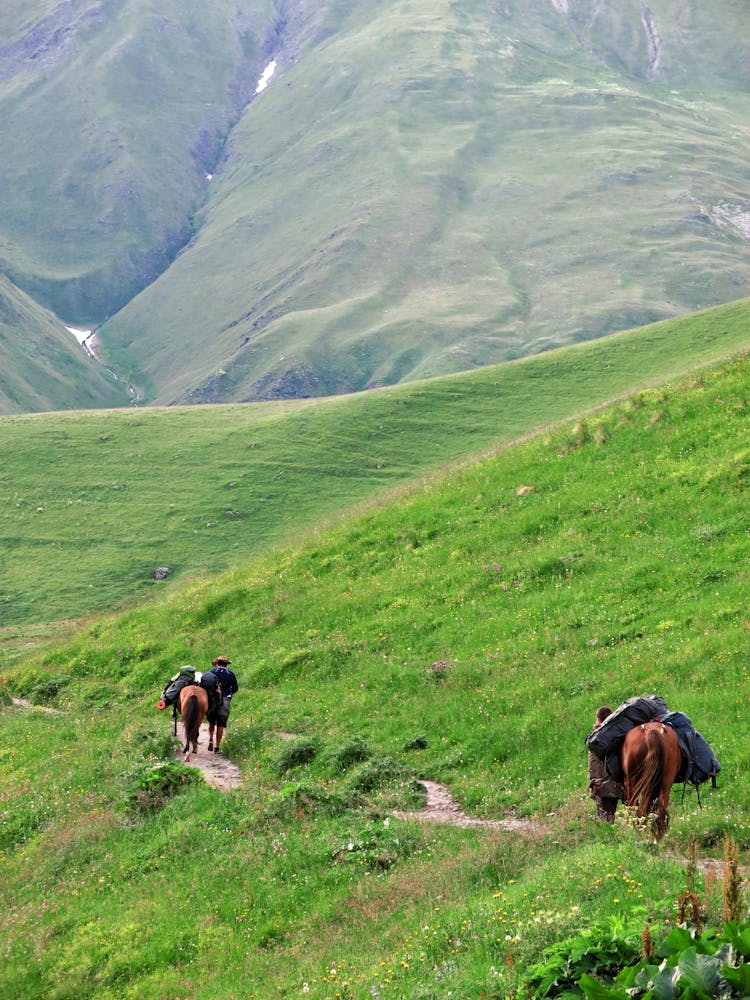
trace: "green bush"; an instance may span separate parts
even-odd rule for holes
[[[171,798],[189,785],[204,781],[200,772],[177,761],[170,761],[155,766],[142,769],[131,777],[125,800],[126,808],[133,813],[151,813],[161,808]]]
[[[626,924],[614,917],[598,925],[593,926],[573,936],[556,943],[545,949],[541,961],[528,970],[524,985],[531,996],[538,1000],[548,997],[574,997],[584,995],[578,983],[584,974],[594,974],[598,977],[611,979],[626,965],[636,961],[640,957],[642,924]]]
[[[32,688],[28,695],[29,700],[34,704],[39,705],[49,705],[55,702],[60,693],[70,684],[70,677],[54,677],[42,681]]]
[[[301,782],[289,781],[282,786],[279,791],[271,796],[267,805],[267,814],[278,818],[285,819],[311,813],[320,809],[332,814],[340,813],[354,803],[336,792],[331,792],[321,785],[311,782]]]
[[[370,792],[382,787],[393,783],[405,777],[406,771],[400,763],[389,756],[382,755],[374,757],[366,761],[351,774],[350,784],[353,789],[360,792]]]
[[[291,741],[280,750],[274,761],[276,769],[282,774],[296,767],[310,763],[315,757],[318,751],[318,745],[316,741],[308,740]]]
[[[589,1000],[627,1000],[637,998],[708,1000],[713,997],[734,998],[747,997],[750,986],[750,926],[734,922],[727,923],[722,931],[710,930],[700,932],[694,927],[683,925],[672,928],[650,953],[643,957],[643,926],[632,923],[625,925],[613,918],[608,921],[547,948],[540,963],[530,968],[523,985],[523,991],[540,1000],[547,997],[585,997]]]
[[[338,845],[332,851],[333,857],[340,862],[352,861],[374,871],[385,872],[398,862],[414,853],[421,844],[420,839],[410,827],[389,817],[382,820],[373,821]]]
[[[347,743],[331,752],[330,757],[335,769],[339,771],[346,771],[355,764],[367,760],[372,757],[373,753],[372,749],[359,737],[354,737]]]

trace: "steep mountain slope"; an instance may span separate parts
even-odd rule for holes
[[[112,358],[158,402],[195,401],[326,394],[469,368],[737,297],[750,289],[746,164],[750,148],[747,124],[745,12],[738,6],[663,3],[646,19],[641,3],[608,5],[516,3],[384,2],[328,8],[328,31],[289,65],[280,51],[278,75],[238,125],[199,219],[194,243],[159,280],[103,328],[103,339]],[[188,349],[193,363],[186,367],[176,347]],[[147,351],[140,332],[152,329]]]
[[[0,272],[0,413],[58,410],[83,407],[94,408],[122,406],[128,403],[126,388],[81,349],[74,338],[56,318],[15,287],[4,275]]]
[[[187,9],[175,0],[154,7],[131,0],[38,0],[0,12],[0,125],[11,156],[0,197],[0,265],[19,286],[74,325],[104,324],[99,335],[108,362],[148,400],[162,403],[257,399],[338,393],[491,363],[739,297],[750,292],[748,159],[750,153],[747,7],[739,0],[604,3],[600,0],[509,0],[489,6],[476,0],[381,0],[346,4],[330,0],[216,0]],[[272,57],[278,65],[267,89],[255,97],[256,80]]]
[[[191,215],[202,202],[206,172],[212,170],[225,137],[251,95],[262,66],[264,39],[272,33],[276,17],[272,0],[217,0],[192,6],[173,0],[148,5],[132,0],[71,0],[13,5],[0,14],[0,117],[5,150],[4,179],[0,194],[0,266],[22,288],[68,321],[84,326],[107,317],[165,268],[192,233]]]

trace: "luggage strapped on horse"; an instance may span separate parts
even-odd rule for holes
[[[699,806],[702,806],[699,786],[710,779],[712,788],[717,788],[716,777],[721,769],[720,765],[707,741],[695,728],[690,718],[680,711],[668,712],[661,720],[676,732],[683,757],[683,766],[675,781],[683,783],[683,803],[688,782],[695,787]]]
[[[655,695],[632,698],[622,704],[597,728],[586,737],[585,744],[592,753],[604,762],[608,772],[616,780],[622,780],[620,760],[620,753],[625,736],[630,729],[649,721],[661,721],[676,731],[683,759],[683,766],[675,781],[683,783],[683,802],[687,783],[692,784],[696,789],[699,806],[701,806],[700,785],[711,778],[712,787],[716,788],[716,776],[720,770],[720,765],[708,743],[694,727],[688,716],[681,712],[671,712],[663,699]]]

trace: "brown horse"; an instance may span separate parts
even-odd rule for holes
[[[659,841],[666,832],[669,821],[667,809],[672,786],[682,766],[682,757],[677,736],[672,728],[658,721],[651,721],[633,728],[626,733],[621,752],[621,760],[624,777],[625,801],[627,805],[636,807],[636,817],[643,818],[654,813],[652,828],[655,841]]]
[[[183,750],[185,761],[189,760],[191,747],[193,753],[197,753],[197,747],[199,728],[208,710],[208,695],[205,689],[197,685],[188,685],[180,690],[179,694],[178,709],[182,717],[185,737],[185,744]]]

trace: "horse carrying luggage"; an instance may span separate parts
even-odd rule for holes
[[[657,695],[631,698],[621,705],[597,728],[586,737],[586,747],[605,763],[606,770],[613,779],[622,783],[624,779],[621,757],[621,752],[626,735],[633,728],[655,720],[661,721],[676,732],[682,757],[682,766],[674,781],[690,783],[697,787],[709,779],[716,788],[716,776],[720,770],[720,765],[709,745],[702,735],[698,733],[689,717],[682,712],[670,711],[665,701]]]

